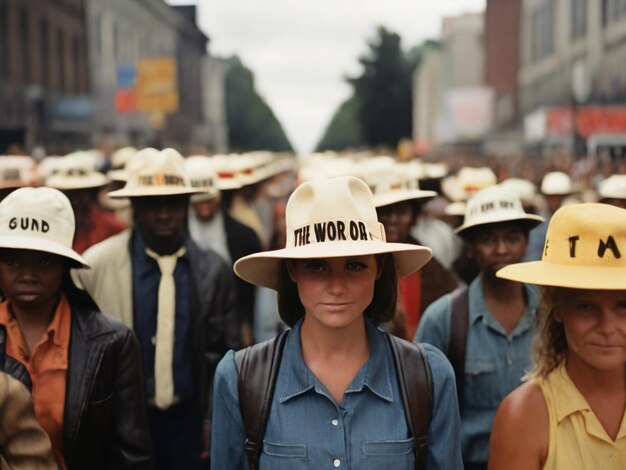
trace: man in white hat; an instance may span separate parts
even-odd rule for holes
[[[531,231],[527,251],[524,260],[527,261],[541,260],[548,225],[552,216],[564,203],[568,197],[570,197],[577,192],[574,183],[568,174],[560,171],[553,171],[545,174],[541,181],[540,191],[544,198],[546,203],[546,207],[542,214],[545,221]]]
[[[463,458],[466,469],[486,469],[488,447],[491,427],[498,404],[512,390],[521,384],[522,378],[531,366],[530,342],[534,332],[533,324],[539,297],[537,289],[528,285],[496,278],[495,274],[501,267],[521,261],[525,253],[529,230],[542,221],[541,217],[524,213],[520,199],[501,187],[495,186],[479,191],[468,201],[463,225],[455,230],[467,241],[468,255],[476,260],[480,273],[468,287],[460,289],[437,300],[424,312],[415,337],[416,341],[431,343],[447,354],[455,370],[462,424],[461,439]]]
[[[239,258],[262,250],[261,242],[253,229],[237,220],[222,208],[218,176],[213,167],[212,157],[203,156],[191,156],[185,159],[185,165],[192,186],[201,190],[205,193],[192,195],[189,213],[189,230],[192,237],[200,246],[216,251],[226,262],[230,266]],[[242,325],[242,342],[245,346],[252,344],[253,340],[252,334],[254,322],[255,302],[255,286],[237,277],[236,281],[238,317]]]
[[[399,168],[395,168],[376,178],[370,177],[370,185],[373,189],[374,201],[379,220],[384,225],[386,234],[386,241],[396,243],[404,243],[427,246],[411,235],[411,229],[415,224],[424,203],[438,195],[435,191],[420,190],[416,181],[412,183],[401,174]],[[421,270],[399,280],[398,310],[397,315],[403,323],[394,325],[392,333],[410,340],[414,337],[421,315],[430,304],[441,296],[454,290],[457,286],[458,282],[454,275],[433,257]]]
[[[137,153],[131,162],[128,180],[124,188],[108,195],[113,198],[131,198],[135,227],[94,246],[83,254],[94,268],[88,273],[76,273],[77,282],[87,290],[102,309],[117,315],[137,333],[142,353],[146,395],[157,469],[199,469],[206,465],[210,432],[210,401],[214,367],[225,351],[239,348],[239,327],[236,317],[232,271],[215,252],[201,249],[187,234],[187,218],[190,195],[198,193],[190,184],[182,156],[173,149],[158,150],[147,148]]]

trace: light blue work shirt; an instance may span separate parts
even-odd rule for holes
[[[287,337],[263,443],[259,470],[348,469],[414,470],[414,440],[410,433],[404,411],[391,351],[382,332],[366,319],[366,327],[370,342],[371,356],[348,387],[341,402],[337,404],[324,386],[307,367],[303,359],[300,340],[300,320]],[[424,345],[431,369],[434,401],[433,416],[429,429],[426,469],[462,469],[459,435],[459,419],[453,371],[445,356],[429,345]],[[244,449],[245,437],[238,401],[237,375],[233,350],[220,361],[215,375],[212,426],[211,469],[248,470]]]
[[[522,383],[522,377],[532,369],[531,341],[534,333],[534,323],[539,300],[539,290],[534,286],[524,284],[527,302],[525,311],[511,334],[507,334],[504,328],[489,310],[484,301],[481,276],[477,276],[469,287],[469,320],[465,362],[465,375],[463,395],[463,413],[461,419],[461,443],[464,462],[478,464],[487,462],[489,439],[494,417],[498,406],[504,397]],[[430,343],[444,352],[448,351],[451,322],[451,295],[447,294],[431,304],[423,314],[415,337],[416,341]]]

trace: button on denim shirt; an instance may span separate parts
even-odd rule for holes
[[[484,301],[481,276],[479,276],[469,285],[469,323],[466,347],[463,413],[461,420],[461,441],[463,458],[466,463],[487,463],[489,439],[495,413],[499,404],[506,395],[521,384],[523,376],[532,369],[531,342],[534,332],[534,322],[539,300],[539,293],[536,287],[524,284],[527,301],[526,309],[510,336],[488,309]],[[447,294],[430,305],[423,314],[415,337],[417,341],[429,343],[444,351],[448,351],[451,322],[451,296]]]
[[[259,466],[260,470],[290,470],[335,468],[360,470],[365,469],[414,470],[414,440],[408,428],[391,351],[383,334],[367,319],[366,328],[370,340],[371,356],[348,387],[341,402],[337,404],[324,386],[307,367],[303,359],[300,340],[300,320],[287,337],[263,443]],[[459,439],[459,420],[453,371],[445,356],[430,345],[425,345],[432,374],[434,403],[433,416],[428,435],[427,469],[462,469]],[[215,376],[212,427],[211,468],[241,470],[248,469],[244,448],[246,438],[239,408],[234,354],[231,350],[219,364]]]

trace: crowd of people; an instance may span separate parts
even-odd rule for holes
[[[123,147],[109,156],[88,150],[38,161],[26,156],[0,156],[0,430],[0,461],[15,469],[291,469],[309,468],[398,469],[617,469],[626,467],[626,175],[614,161],[449,160],[436,162],[366,154],[318,154],[302,157],[267,152],[183,157],[177,150]]]

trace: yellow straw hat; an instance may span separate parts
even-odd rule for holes
[[[505,267],[497,272],[497,277],[534,284],[584,289],[619,290],[626,289],[626,210],[611,205],[598,203],[569,204],[557,210],[550,221],[548,228],[541,261],[513,264]]]

